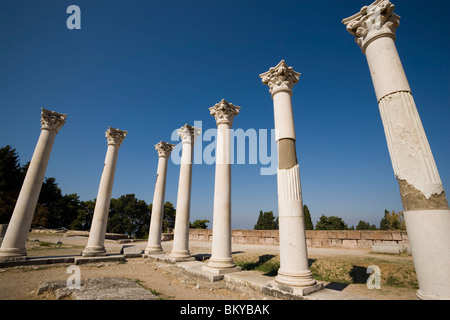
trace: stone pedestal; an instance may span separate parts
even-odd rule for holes
[[[161,244],[162,228],[164,208],[164,204],[166,180],[168,159],[175,145],[161,141],[155,145],[155,149],[157,150],[159,159],[153,200],[148,243],[144,253],[146,254],[164,253]]]
[[[215,185],[214,196],[213,229],[212,250],[212,254],[206,267],[204,265],[204,270],[220,274],[222,273],[239,271],[241,269],[235,265],[231,255],[231,157],[231,134],[230,129],[232,125],[233,119],[239,112],[240,108],[222,99],[219,103],[209,109],[212,116],[214,116],[217,124],[216,157]]]
[[[58,113],[44,109],[41,110],[41,133],[34,152],[28,169],[7,230],[0,251],[0,260],[4,261],[9,260],[24,260],[27,254],[25,246],[39,196],[55,138],[59,130],[65,123],[67,115]]]
[[[421,299],[450,299],[450,223],[450,211],[444,189],[427,139],[404,71],[395,44],[395,33],[398,26],[400,17],[394,13],[394,5],[388,1],[377,0],[370,5],[362,8],[358,13],[342,21],[348,30],[355,38],[367,59],[379,107],[394,173],[398,181],[410,245],[420,289],[416,294]]]
[[[287,291],[286,288],[301,294],[319,289],[309,269],[301,190],[299,167],[296,155],[294,122],[291,102],[292,88],[298,81],[300,74],[296,72],[282,60],[279,64],[260,75],[263,83],[269,86],[274,106],[274,115],[278,156],[277,182],[278,194],[280,261],[280,268],[274,282],[269,283],[273,287],[279,287],[280,290]]]
[[[175,222],[173,246],[169,258],[177,261],[192,260],[189,249],[189,237],[190,215],[191,189],[193,156],[193,150],[195,139],[200,133],[200,129],[195,128],[186,124],[186,125],[176,131],[181,138],[182,142],[182,155],[180,167],[180,171]]]
[[[87,245],[81,254],[85,257],[102,256],[106,255],[106,251],[104,245],[108,217],[114,179],[118,153],[120,146],[128,132],[109,127],[105,134],[108,142],[106,157],[100,183],[92,222]]]

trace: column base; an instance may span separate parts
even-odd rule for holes
[[[146,254],[163,254],[164,252],[164,251],[161,245],[151,245],[147,246],[144,252]]]
[[[422,210],[413,210],[405,211],[404,214],[410,247],[420,289],[415,293],[419,300],[450,300],[450,235],[449,231],[450,225],[450,210],[442,209],[424,209]]]
[[[233,267],[223,268],[212,267],[208,265],[204,265],[206,266],[202,266],[202,270],[210,272],[216,274],[220,275],[230,273],[237,272],[241,271],[241,267],[237,266],[234,265]]]
[[[191,261],[196,259],[190,255],[190,251],[188,250],[184,250],[176,251],[172,250],[172,251],[168,257],[168,259],[175,262],[186,261]]]
[[[82,256],[85,257],[91,257],[102,256],[106,256],[107,254],[105,248],[102,246],[96,246],[94,247],[86,247],[81,253]]]
[[[274,281],[278,284],[283,286],[296,287],[307,287],[315,285],[317,282],[312,276],[312,272],[309,270],[294,273],[286,272],[280,269],[279,269],[276,277]]]
[[[27,253],[25,248],[0,248],[0,261],[2,262],[17,261],[22,261],[26,260],[27,256]]]
[[[267,284],[269,288],[299,296],[305,296],[312,293],[320,290],[324,288],[323,283],[316,283],[312,285],[308,286],[301,287],[297,286],[290,286],[283,284],[279,283],[275,280],[270,280]]]

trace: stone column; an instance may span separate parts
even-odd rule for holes
[[[180,168],[180,173],[177,200],[174,234],[173,247],[169,257],[176,261],[190,260],[195,259],[190,255],[189,246],[190,207],[191,197],[192,165],[193,163],[193,149],[194,143],[201,130],[193,127],[187,124],[176,131],[181,138],[182,142],[182,154]]]
[[[85,249],[83,250],[82,255],[86,257],[98,256],[102,256],[106,255],[106,251],[104,245],[106,231],[111,198],[114,179],[118,153],[120,146],[128,132],[121,130],[109,127],[105,134],[107,139],[107,151],[103,170],[100,183],[90,231],[87,245]]]
[[[394,5],[388,1],[377,0],[370,5],[362,8],[359,13],[343,20],[348,32],[352,34],[367,59],[380,111],[395,176],[398,181],[410,246],[419,284],[418,299],[450,299],[450,211],[442,183],[414,101],[411,91],[395,46],[395,33],[398,26],[400,17],[394,13]]]
[[[0,251],[0,261],[13,260],[21,260],[25,259],[27,254],[25,247],[35,210],[41,189],[49,159],[56,135],[61,127],[65,124],[67,115],[54,112],[41,108],[41,133],[34,152],[28,169],[18,198],[6,233]]]
[[[299,168],[297,159],[295,142],[296,140],[291,99],[293,85],[298,82],[300,74],[296,72],[282,60],[279,64],[260,75],[263,83],[269,86],[269,91],[273,97],[275,127],[278,152],[277,186],[278,190],[279,230],[280,256],[280,266],[277,277],[268,285],[302,295],[316,290],[320,288],[309,269],[301,190]]]
[[[215,117],[217,126],[216,159],[215,180],[213,222],[212,254],[207,265],[202,267],[205,270],[219,274],[240,271],[240,267],[236,266],[231,255],[231,157],[231,128],[233,119],[239,112],[240,108],[222,99],[219,103],[209,109],[211,115]]]
[[[166,180],[168,159],[175,145],[161,141],[155,145],[155,149],[157,150],[159,159],[158,164],[156,180],[153,200],[151,218],[148,244],[145,250],[145,254],[160,253],[164,253],[161,244],[162,228],[164,208],[164,204]]]

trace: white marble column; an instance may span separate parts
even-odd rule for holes
[[[18,198],[0,250],[0,261],[25,259],[27,254],[25,248],[26,242],[43,182],[47,166],[56,135],[61,127],[65,124],[67,115],[54,112],[41,108],[41,133],[34,152],[28,169]]]
[[[88,241],[86,248],[83,250],[82,255],[86,257],[99,256],[107,255],[104,244],[112,192],[118,154],[120,146],[128,132],[121,130],[109,127],[105,134],[107,139],[107,151],[97,197]]]
[[[356,14],[343,20],[348,32],[355,36],[355,41],[366,55],[381,115],[395,177],[398,181],[408,236],[419,285],[417,295],[419,299],[450,299],[450,211],[444,189],[425,133],[401,62],[395,44],[395,33],[399,23],[400,17],[394,13],[394,5],[388,1],[377,0],[370,5],[364,7]]]
[[[317,290],[322,286],[312,277],[312,273],[309,269],[301,190],[300,177],[295,144],[296,139],[291,98],[293,85],[298,82],[300,74],[296,72],[282,60],[277,66],[271,68],[266,72],[260,75],[263,83],[269,86],[269,91],[272,95],[274,108],[274,116],[278,154],[277,184],[278,190],[279,232],[280,254],[280,266],[277,277],[268,285],[302,295]]]
[[[173,260],[178,261],[192,260],[189,249],[189,237],[190,215],[191,193],[192,172],[193,156],[193,150],[195,141],[201,130],[187,124],[176,131],[181,138],[182,144],[182,152],[177,200],[177,204],[175,220],[173,246],[169,257]]]
[[[166,181],[168,160],[175,145],[161,141],[155,145],[155,149],[157,150],[159,159],[158,163],[156,180],[154,194],[152,208],[148,243],[145,252],[146,254],[163,253],[164,252],[161,245],[162,227],[163,223],[164,205]]]
[[[215,186],[214,192],[213,227],[212,254],[207,265],[202,267],[205,270],[219,274],[240,271],[240,267],[236,266],[231,255],[231,158],[231,128],[234,117],[239,113],[240,108],[222,99],[219,103],[209,109],[211,115],[215,117],[217,128],[216,153]]]

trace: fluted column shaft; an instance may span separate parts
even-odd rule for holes
[[[388,1],[377,0],[368,7],[363,7],[359,13],[343,20],[349,32],[354,35],[358,44],[366,56],[378,103],[394,173],[398,181],[410,246],[420,289],[416,292],[419,299],[450,299],[450,231],[450,211],[444,189],[423,127],[400,59],[394,41],[400,17],[393,12],[395,6]]]
[[[293,85],[298,82],[300,74],[296,72],[282,60],[277,66],[260,75],[264,84],[268,85],[273,98],[275,126],[278,154],[277,182],[278,194],[279,235],[280,251],[280,266],[275,282],[279,284],[294,287],[308,287],[317,284],[309,269],[301,190],[300,176],[295,143],[296,139],[295,132],[291,99]]]
[[[173,245],[170,257],[178,260],[182,260],[190,258],[189,243],[190,210],[191,200],[192,165],[193,163],[193,148],[195,139],[199,132],[197,128],[186,125],[177,131],[182,139],[182,152],[177,200],[177,204],[175,220],[174,235]]]
[[[106,133],[108,141],[107,151],[99,187],[91,226],[87,245],[81,254],[84,256],[97,256],[106,255],[106,250],[104,244],[112,193],[118,154],[120,145],[128,132],[116,129],[110,127]],[[112,136],[116,134],[116,138]]]
[[[27,255],[25,247],[26,242],[33,218],[47,167],[54,142],[57,132],[65,124],[66,115],[42,109],[41,122],[42,123],[40,136],[35,149],[18,198],[0,250],[0,260],[16,259]]]
[[[172,150],[174,145],[162,141],[155,146],[159,156],[158,163],[156,181],[152,206],[151,219],[150,223],[148,244],[144,252],[148,254],[155,253],[163,253],[163,249],[161,245],[162,227],[163,223],[164,205],[166,182],[168,159]]]
[[[210,109],[210,113],[215,117],[217,125],[216,158],[214,196],[213,227],[212,254],[207,265],[204,269],[212,272],[221,273],[231,272],[241,270],[235,264],[231,255],[231,158],[231,128],[233,119],[239,112],[240,108],[223,100]]]

